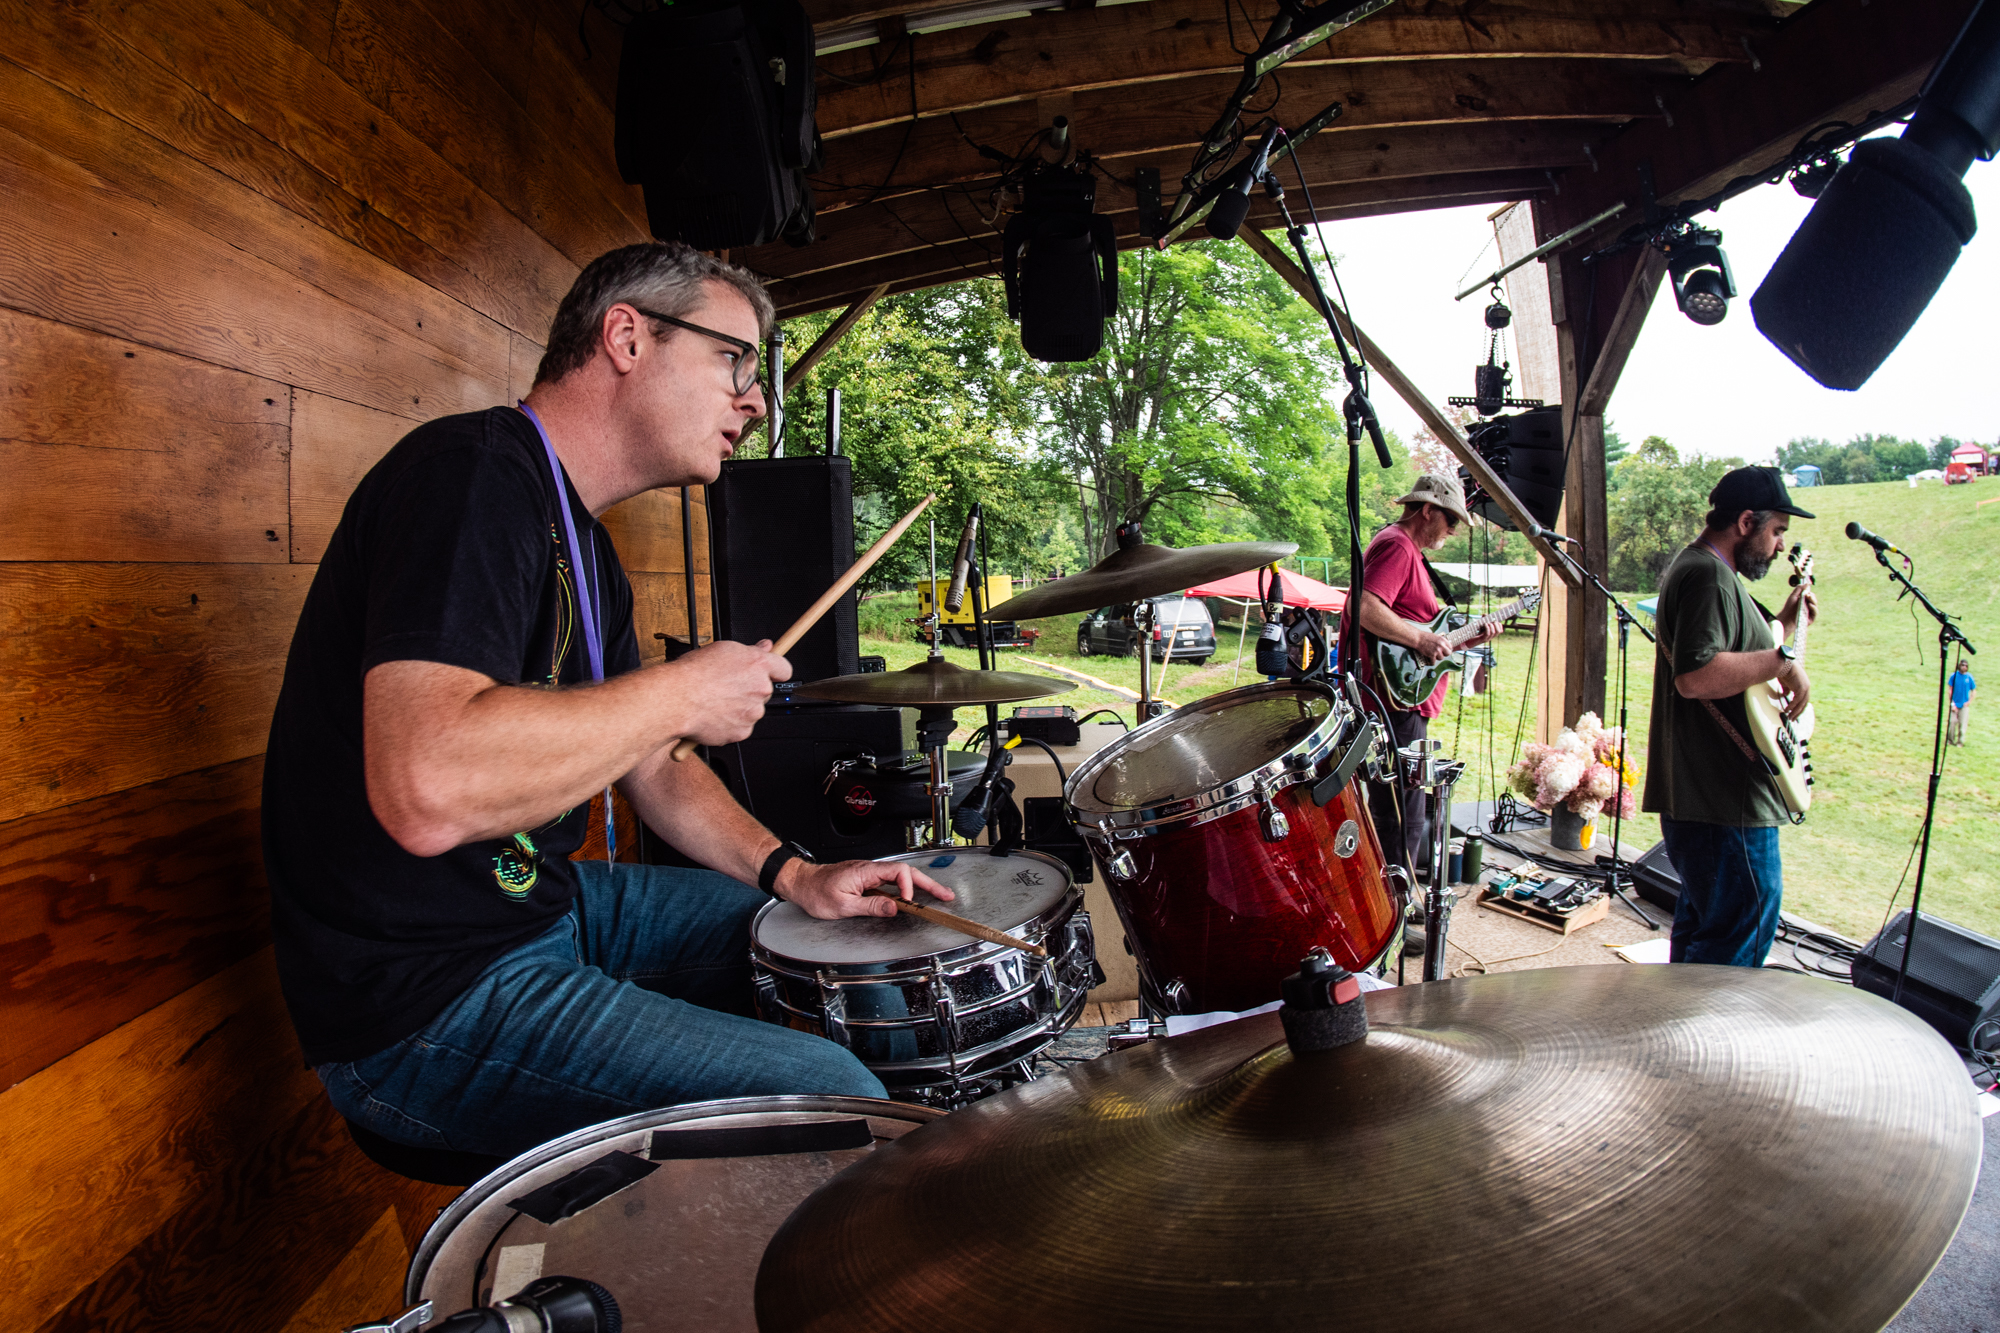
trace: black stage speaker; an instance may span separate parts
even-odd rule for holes
[[[716,636],[749,643],[780,636],[855,560],[851,463],[846,457],[813,457],[724,461],[718,481],[708,487],[715,594]],[[788,654],[796,682],[858,673],[858,596],[850,590]]]
[[[1665,844],[1661,840],[1632,862],[1631,877],[1640,896],[1671,914],[1677,909],[1682,883],[1680,876],[1667,855]]]
[[[1551,405],[1481,422],[1468,429],[1469,442],[1498,474],[1538,523],[1547,528],[1556,522],[1564,487],[1564,443],[1561,405]],[[1512,531],[1513,523],[1486,492],[1478,486],[1467,469],[1459,469],[1470,511],[1502,528]]]
[[[657,239],[682,241],[703,251],[755,246],[779,237],[802,246],[814,237],[814,203],[806,175],[820,167],[821,147],[816,124],[815,44],[812,27],[797,0],[682,0],[633,16],[622,43],[614,135],[617,164],[626,183],[643,185],[650,229]]]
[[[1931,1025],[1953,1045],[1962,1049],[1971,1045],[1975,1028],[1980,1049],[2000,1050],[2000,946],[1999,942],[1934,917],[1924,917],[1917,928],[1917,942],[1903,990],[1902,1006]],[[1855,986],[1885,998],[1893,996],[1907,938],[1909,913],[1900,913],[1855,959],[1851,969]]]

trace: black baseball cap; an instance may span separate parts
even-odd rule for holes
[[[1770,467],[1748,466],[1733,470],[1725,475],[1710,492],[1709,501],[1715,508],[1735,513],[1747,510],[1779,512],[1812,520],[1815,515],[1793,504],[1777,469]]]

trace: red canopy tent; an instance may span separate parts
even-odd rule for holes
[[[1343,610],[1347,594],[1345,589],[1334,587],[1299,573],[1283,571],[1284,605],[1308,607],[1336,613]],[[1245,601],[1259,600],[1261,594],[1259,584],[1261,576],[1268,587],[1268,575],[1263,571],[1254,570],[1190,588],[1187,595],[1198,597],[1219,597]]]

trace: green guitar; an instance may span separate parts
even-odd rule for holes
[[[1373,639],[1373,657],[1377,687],[1394,709],[1413,710],[1424,702],[1453,664],[1450,654],[1479,634],[1488,622],[1497,626],[1513,616],[1535,610],[1542,599],[1540,591],[1528,593],[1480,620],[1469,620],[1454,608],[1444,607],[1425,628],[1445,639],[1448,654],[1434,663],[1426,662],[1414,649],[1379,639]]]

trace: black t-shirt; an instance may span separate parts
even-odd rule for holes
[[[397,1042],[432,1021],[494,958],[540,934],[567,910],[577,885],[568,857],[583,842],[588,806],[560,812],[510,838],[469,844],[427,859],[406,852],[383,830],[367,802],[362,747],[363,676],[384,661],[419,660],[467,668],[509,685],[587,684],[591,677],[553,478],[535,426],[516,409],[496,408],[437,420],[409,433],[370,471],[351,496],[309,592],[291,647],[264,765],[263,826],[277,960],[288,1005],[309,1064],[358,1059]],[[630,587],[608,539],[565,478],[564,488],[598,608],[607,678],[639,667]]]

